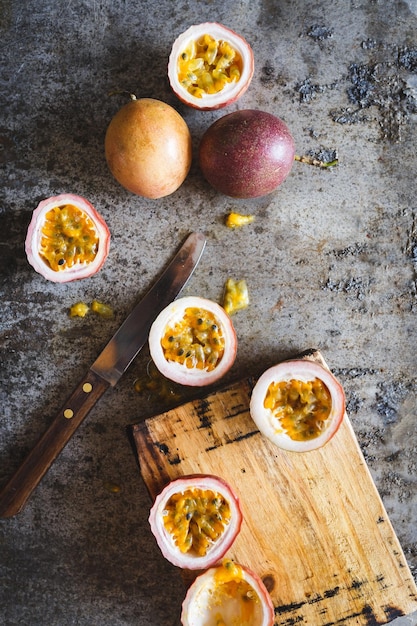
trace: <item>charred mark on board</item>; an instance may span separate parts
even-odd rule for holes
[[[248,432],[236,435],[234,438],[231,438],[226,435],[224,435],[222,440],[211,446],[205,448],[205,451],[208,452],[216,449],[222,446],[232,444],[243,440],[248,439],[260,433],[258,430]]]
[[[328,590],[324,592],[324,598],[329,599],[327,598],[332,598],[338,595],[340,591],[340,587],[338,586],[335,587],[335,588]]]
[[[387,623],[384,618],[384,621],[380,621],[376,618],[374,613],[372,609],[369,605],[365,605],[362,612],[366,619],[366,626],[381,626]],[[389,621],[391,621],[396,618],[404,615],[404,613],[397,608],[392,606],[387,606],[383,608],[383,609]]]
[[[349,589],[356,590],[360,589],[365,583],[365,581],[355,580],[355,578],[352,582],[351,587],[350,585]]]
[[[169,448],[166,444],[157,442],[156,445],[161,453],[167,456],[169,452]]]
[[[285,621],[280,621],[280,626],[294,626],[303,622],[304,623],[305,621],[303,616],[300,615],[295,617],[286,619]]]
[[[251,438],[252,437],[259,434],[259,430],[254,430],[256,431],[251,431],[244,434],[238,435],[233,441],[239,441]],[[232,441],[230,442],[231,444],[232,442]]]
[[[334,588],[326,590],[323,594],[316,594],[312,597],[304,601],[300,602],[296,602],[286,605],[282,605],[274,608],[275,613],[280,615],[284,613],[297,611],[303,607],[303,606],[316,604],[322,601],[336,596],[340,593],[341,589],[339,586],[335,586]]]
[[[297,611],[307,604],[306,600],[301,602],[293,602],[289,604],[282,605],[275,607],[274,608],[274,613],[280,615],[291,612]]]
[[[196,414],[200,421],[200,425],[199,428],[211,428],[211,417],[212,419],[211,410],[211,403],[207,399],[203,399],[198,402],[196,409]]]
[[[159,442],[155,442],[155,446],[159,451],[162,454],[167,458],[169,464],[171,465],[175,465],[180,464],[181,460],[178,454],[172,455],[171,457],[169,447],[167,444]]]
[[[396,607],[390,606],[384,606],[383,609],[389,620],[390,621],[392,621],[397,618],[405,615],[405,613],[401,610]]]
[[[385,582],[385,577],[382,573],[375,578],[375,582],[379,584],[381,589],[386,589],[390,586]]]
[[[248,413],[248,408],[247,406],[243,404],[239,404],[230,408],[230,410],[227,415],[224,415],[225,419],[229,419],[233,418],[238,417],[247,413]]]
[[[373,608],[366,603],[361,610],[334,621],[323,623],[323,626],[339,626],[356,618],[365,618],[365,622],[366,626],[382,626],[387,623],[385,618],[383,622],[376,618]],[[274,611],[275,615],[282,615],[286,613],[292,613],[298,611],[308,604],[315,604],[321,600],[335,596],[340,592],[340,587],[336,587],[323,593],[323,596],[315,595],[312,599],[301,602],[294,602],[290,604],[274,607]],[[389,621],[393,620],[404,615],[402,611],[396,607],[392,606],[384,606],[383,610]],[[288,626],[306,621],[303,615],[298,615],[279,623]],[[354,581],[352,588],[360,587],[363,583],[359,581]],[[319,613],[323,615],[327,611],[324,609]]]

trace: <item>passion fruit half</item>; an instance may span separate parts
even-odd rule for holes
[[[192,143],[190,131],[184,119],[175,109],[166,103],[150,98],[137,99],[132,95],[132,99],[117,112],[109,124],[105,137],[105,155],[109,169],[118,182],[126,189],[137,195],[151,199],[158,199],[174,193],[184,181],[190,169],[192,158]]]
[[[237,341],[235,329],[230,318],[220,305],[210,300],[194,296],[176,299],[160,313],[150,329],[149,338],[150,354],[157,369],[167,378],[179,384],[193,386],[202,386],[211,384],[218,380],[228,371],[235,361],[237,349]]]
[[[183,626],[204,626],[211,624],[218,626],[223,626],[235,624],[241,626],[274,626],[274,607],[268,591],[259,576],[248,568],[229,560],[224,560],[221,565],[211,568],[196,578],[187,593],[182,606],[181,622]]]
[[[250,109],[236,111],[219,118],[205,131],[199,146],[199,165],[204,176],[213,188],[228,196],[239,198],[248,198],[264,196],[276,190],[283,182],[291,171],[295,157],[295,147],[294,140],[288,127],[280,118],[268,112]]]
[[[170,482],[156,498],[149,515],[149,521],[152,532],[164,557],[176,566],[192,570],[208,568],[222,559],[240,531],[242,516],[238,497],[224,480],[216,476],[208,475],[194,475],[179,478]]]
[[[245,39],[232,30],[218,23],[206,22],[189,28],[176,39],[172,48],[168,64],[168,78],[173,91],[182,102],[194,108],[202,110],[210,110],[222,108],[234,102],[244,94],[250,84],[254,70],[254,59],[252,49]]]
[[[91,203],[84,198],[73,194],[61,194],[41,201],[33,213],[28,229],[25,244],[25,249],[28,261],[36,271],[47,279],[54,282],[67,282],[92,276],[102,267],[108,255],[110,243],[110,231],[105,221]]]
[[[282,449],[298,452],[312,451],[324,445],[334,436],[341,424],[345,413],[345,394],[342,386],[332,373],[316,362],[304,358],[280,363],[266,370],[258,380],[253,390],[250,403],[250,413],[258,428],[267,438]]]

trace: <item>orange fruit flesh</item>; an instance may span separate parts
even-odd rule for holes
[[[41,238],[39,254],[52,270],[58,272],[72,267],[77,264],[87,264],[92,262],[97,254],[99,241],[94,223],[87,214],[72,204],[67,204],[55,207],[46,213],[44,223],[41,229]]]
[[[272,383],[269,387],[264,402],[264,407],[271,410],[282,428],[290,438],[296,441],[306,441],[316,438],[323,432],[332,407],[331,395],[325,384],[320,379],[316,378],[307,382],[294,379]]]
[[[184,553],[190,553],[199,556],[205,556],[210,546],[220,538],[224,532],[225,526],[229,523],[231,515],[230,507],[224,496],[211,490],[192,488],[181,492],[173,494],[166,503],[163,514],[163,520],[165,528],[172,537],[178,548]]]
[[[181,53],[178,60],[178,78],[181,85],[192,95],[199,98],[222,91],[227,84],[239,81],[242,71],[242,59],[240,55],[227,41],[214,39],[211,35],[205,34],[196,41],[192,41]]]
[[[231,561],[226,560],[216,569],[215,576],[216,587],[213,593],[213,605],[218,604],[224,604],[230,598],[238,602],[240,623],[251,623],[254,615],[255,606],[259,601],[259,597],[249,583],[244,580],[241,567]],[[215,616],[216,622],[216,626],[227,626],[220,611]]]
[[[223,357],[225,342],[221,328],[215,316],[208,311],[197,308],[186,308],[181,320],[172,327],[167,328],[161,341],[165,357],[169,361],[174,361],[185,365],[188,369],[195,368],[208,371],[214,370]]]

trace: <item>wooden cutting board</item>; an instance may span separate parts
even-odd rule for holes
[[[335,437],[322,449],[302,454],[282,451],[260,434],[249,414],[249,403],[252,385],[248,379],[149,419],[132,427],[141,473],[153,499],[171,479],[194,473],[209,473],[223,477],[240,496],[244,519],[241,532],[227,555],[236,561],[248,566],[260,575],[270,592],[275,608],[275,624],[284,626],[381,625],[417,609],[417,590],[400,545],[372,479],[347,415]],[[307,357],[326,365],[319,352],[313,352]]]

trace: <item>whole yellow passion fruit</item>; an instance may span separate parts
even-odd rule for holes
[[[108,126],[105,138],[105,155],[108,166],[115,179],[126,189],[137,195],[147,198],[156,199],[169,195],[176,191],[184,181],[190,169],[192,157],[192,143],[190,131],[185,121],[175,109],[166,103],[152,98],[137,99],[131,95],[131,100],[116,113]]]

